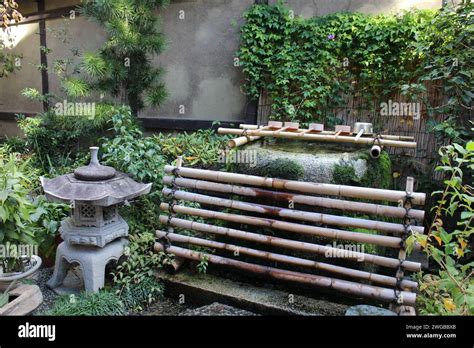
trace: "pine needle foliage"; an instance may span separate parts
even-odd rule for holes
[[[82,6],[82,10],[86,17],[100,24],[108,35],[107,40],[101,49],[96,52],[89,52],[84,55],[82,67],[87,74],[92,88],[112,95],[119,98],[121,103],[130,105],[134,113],[146,106],[159,106],[167,98],[166,90],[162,81],[163,69],[152,66],[151,61],[154,56],[159,54],[164,50],[166,42],[160,28],[160,21],[156,11],[168,4],[169,0],[86,0]]]

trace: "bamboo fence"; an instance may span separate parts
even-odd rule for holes
[[[166,251],[177,256],[197,261],[205,259],[214,264],[236,268],[245,271],[258,274],[276,279],[281,280],[316,286],[318,287],[336,290],[347,294],[359,297],[363,297],[390,303],[396,299],[396,293],[391,289],[384,288],[343,280],[280,269],[248,263],[211,254],[193,251],[179,247],[173,246],[169,246]],[[416,294],[408,291],[401,291],[405,305],[415,306]],[[154,247],[156,252],[161,252],[165,250],[162,244],[156,242]]]
[[[224,265],[258,274],[265,274],[275,279],[288,280],[338,290],[352,295],[371,298],[386,302],[397,302],[395,310],[415,304],[417,283],[405,278],[405,272],[417,272],[421,270],[421,263],[406,260],[404,238],[408,232],[425,233],[422,226],[411,225],[411,221],[422,221],[425,213],[413,206],[425,204],[426,194],[413,192],[413,178],[408,178],[406,191],[398,191],[282,180],[239,174],[183,167],[179,161],[177,166],[166,166],[165,171],[163,195],[171,199],[171,203],[162,203],[159,208],[170,215],[159,215],[159,222],[168,226],[168,232],[156,231],[160,241],[167,239],[170,244],[166,246],[158,241],[155,246],[156,251],[165,250],[180,259],[201,260],[205,258],[212,264]],[[310,208],[320,207],[376,216],[387,216],[403,220],[404,224],[365,218],[351,217],[277,206],[240,200],[239,197],[291,202]],[[300,240],[301,236],[315,237],[322,240],[369,244],[399,250],[397,258],[367,253],[362,250],[352,250],[348,253],[342,251],[335,245],[324,245]],[[184,248],[184,245],[237,253],[252,259],[258,259],[276,264],[278,268],[259,265],[226,257],[196,252]],[[364,263],[395,270],[395,277],[330,263],[332,256],[354,263]],[[281,268],[280,265],[320,271],[346,278],[345,280],[309,273],[296,272]],[[280,231],[292,237],[291,239],[254,232],[261,229]],[[252,231],[214,225],[213,221],[222,221],[240,226],[248,226]],[[180,235],[176,230],[192,231],[210,238]],[[263,248],[238,246],[239,241],[261,245]],[[215,236],[233,239],[234,243],[212,240]],[[380,204],[348,200],[359,199],[384,202]],[[311,260],[314,254],[324,258],[325,262]],[[352,232],[350,228],[361,228],[368,232]],[[191,207],[180,202],[192,202],[200,205]],[[286,255],[287,250],[298,253],[298,256]],[[270,247],[279,251],[266,251],[264,247]],[[300,253],[312,255],[308,259]],[[360,284],[360,280],[371,284]],[[398,203],[392,207],[389,202]],[[414,205],[407,206],[407,201]]]

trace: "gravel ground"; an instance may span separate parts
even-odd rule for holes
[[[39,286],[42,292],[43,296],[43,303],[34,311],[29,315],[39,315],[43,312],[51,308],[54,302],[59,296],[46,286],[46,282],[51,278],[53,272],[53,268],[42,268],[38,273],[37,285]]]
[[[181,305],[178,302],[166,297],[164,297],[158,301],[145,310],[139,313],[134,314],[132,315],[139,316],[176,316],[180,315],[184,312],[191,309],[193,307]]]
[[[168,298],[164,297],[157,302],[153,304],[147,309],[139,313],[131,314],[137,316],[177,316],[193,307],[188,306],[184,306]],[[59,296],[46,286],[46,282],[51,278],[53,272],[53,268],[42,268],[38,273],[37,284],[41,289],[43,296],[43,303],[34,311],[29,315],[41,315],[41,313],[52,308],[54,302]]]
[[[182,316],[256,316],[257,314],[229,306],[218,303],[213,303],[213,304],[206,306],[194,309],[190,309],[180,314]]]

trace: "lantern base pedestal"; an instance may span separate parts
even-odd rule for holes
[[[71,264],[79,264],[83,273],[84,285],[86,292],[97,292],[104,287],[105,277],[105,269],[107,264],[111,261],[117,261],[124,254],[124,249],[128,244],[128,239],[122,238],[109,244],[102,248],[91,246],[76,246],[63,242],[58,246],[54,271],[52,278],[46,283],[49,288],[54,289],[62,285],[66,277]]]

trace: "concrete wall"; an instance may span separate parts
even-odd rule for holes
[[[0,112],[25,113],[33,113],[41,111],[42,107],[41,103],[31,101],[25,98],[20,95],[21,90],[27,87],[32,87],[41,91],[41,75],[37,68],[40,63],[40,52],[39,50],[40,44],[38,32],[38,23],[20,25],[11,29],[16,37],[13,49],[5,51],[22,55],[21,62],[21,69],[5,78],[0,79]]]
[[[74,67],[77,67],[80,60],[80,55],[86,52],[93,52],[97,50],[102,46],[106,39],[106,35],[101,26],[95,22],[88,20],[84,17],[75,17],[75,19],[59,19],[49,20],[46,22],[47,38],[47,46],[52,50],[48,57],[48,63],[51,67],[55,61],[62,59],[66,57],[72,60],[69,71],[70,73]],[[49,74],[49,89],[51,93],[61,96],[63,94],[60,89],[60,84],[56,74]],[[76,50],[80,52],[79,57],[72,53]],[[92,101],[98,101],[93,96]]]
[[[285,0],[285,3],[294,10],[296,15],[308,18],[315,16],[321,16],[336,12],[346,11],[349,12],[359,12],[371,14],[384,14],[395,13],[404,10],[408,10],[412,8],[423,9],[436,9],[442,7],[442,0]],[[269,4],[275,4],[278,0],[269,0]]]
[[[155,64],[160,65],[166,70],[165,81],[169,95],[167,102],[161,108],[143,110],[141,117],[156,117],[209,120],[244,120],[246,97],[242,94],[240,87],[244,79],[239,68],[234,67],[234,57],[239,45],[239,27],[231,24],[240,22],[242,13],[253,4],[253,0],[187,0],[174,2],[162,13],[164,34],[168,42],[168,47],[164,53],[155,59]]]

